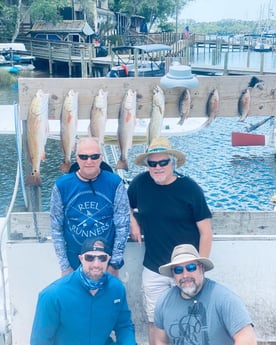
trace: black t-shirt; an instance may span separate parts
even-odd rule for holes
[[[207,218],[211,218],[211,213],[207,204],[202,190],[196,182],[187,176],[179,177],[172,183],[168,185],[157,185],[150,176],[147,171],[135,177],[128,188],[128,192],[131,209],[138,209],[137,218],[144,236],[145,248],[144,266],[153,271],[158,272],[159,266],[170,262],[172,252],[174,247],[179,244],[192,244],[199,250],[199,232],[196,223],[197,222]]]

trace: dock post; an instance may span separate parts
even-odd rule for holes
[[[228,58],[229,54],[228,50],[225,54],[224,61],[224,68],[223,75],[228,75]]]
[[[68,71],[69,77],[72,77],[72,45],[71,43],[68,47],[68,53],[69,57],[68,64]]]
[[[53,48],[50,43],[48,43],[49,49],[48,48],[49,54],[49,73],[51,77],[53,74],[53,66],[52,51]]]
[[[264,52],[261,52],[260,63],[260,74],[264,74]]]
[[[247,68],[251,67],[250,66],[250,50],[248,47],[247,58]]]
[[[84,78],[88,77],[87,76],[87,67],[85,61],[85,52],[84,50],[85,46],[83,45],[80,46],[81,60],[81,76]]]

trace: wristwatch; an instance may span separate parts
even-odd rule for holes
[[[113,268],[117,270],[118,270],[124,265],[124,261],[122,258],[122,260],[118,262],[119,261],[115,262],[109,262],[109,265]]]

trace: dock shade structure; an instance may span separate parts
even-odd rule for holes
[[[161,87],[168,88],[180,87],[193,89],[198,88],[199,83],[197,78],[193,75],[191,71],[191,67],[184,65],[183,65],[178,62],[174,62],[169,66],[169,71],[166,75],[161,78],[160,83]]]
[[[36,21],[32,28],[27,35],[33,38],[43,40],[62,41],[66,42],[87,43],[92,43],[94,31],[91,27],[85,20],[64,20],[54,24],[54,23],[43,21]]]

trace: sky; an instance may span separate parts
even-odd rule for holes
[[[276,19],[276,0],[266,0],[262,1],[258,0],[196,0],[188,2],[179,18],[182,20],[193,19],[198,22],[203,22],[218,21],[222,19],[232,19],[255,20],[259,20],[261,16],[263,20],[268,18],[268,13],[270,13],[271,19]]]

